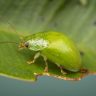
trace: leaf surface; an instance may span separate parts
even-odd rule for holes
[[[86,1],[87,3],[86,5],[82,5],[78,0],[58,0],[57,2],[54,0],[42,0],[42,3],[41,0],[17,0],[13,2],[12,0],[0,0],[0,43],[1,41],[0,48],[0,71],[1,75],[5,75],[16,78],[20,79],[31,80],[36,80],[36,76],[41,75],[45,75],[52,76],[63,79],[68,80],[78,80],[85,76],[89,74],[92,74],[96,72],[96,5],[96,0]],[[34,63],[36,64],[28,65],[27,62],[28,60],[32,59],[35,53],[31,51],[27,50],[21,50],[23,51],[18,50],[18,44],[8,43],[6,42],[15,42],[19,43],[20,41],[20,34],[24,36],[43,31],[51,31],[63,32],[71,38],[77,45],[79,49],[82,53],[82,58],[83,68],[88,70],[87,74],[83,72],[81,73],[72,73],[68,72],[68,74],[64,75],[61,74],[60,70],[56,65],[49,61],[48,60],[49,68],[49,72],[48,74],[44,73],[44,68],[45,66],[43,58],[41,57]]]

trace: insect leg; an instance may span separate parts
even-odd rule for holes
[[[26,62],[29,64],[35,63],[36,59],[40,56],[40,52],[39,52],[37,53],[36,53],[33,60]]]
[[[57,65],[60,69],[62,74],[66,74],[66,72],[64,72],[63,67],[61,65],[57,64]]]
[[[44,59],[45,63],[45,67],[44,72],[48,72],[48,67],[47,58],[46,57],[42,55]]]

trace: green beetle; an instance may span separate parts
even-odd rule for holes
[[[22,41],[20,43],[19,48],[28,48],[30,50],[36,51],[36,53],[33,60],[26,63],[30,64],[34,63],[36,60],[40,55],[44,57],[45,62],[46,66],[44,71],[47,72],[48,72],[48,65],[46,60],[48,59],[49,60],[56,64],[60,67],[62,73],[64,74],[63,68],[69,71],[74,72],[78,72],[81,68],[81,60],[80,53],[78,49],[75,44],[74,44],[72,40],[71,40],[66,36],[63,34],[59,32],[55,32],[51,31],[49,32],[41,32],[37,33],[24,37]]]

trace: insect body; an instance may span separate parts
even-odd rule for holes
[[[79,71],[81,67],[81,60],[80,53],[76,46],[72,41],[73,40],[71,40],[63,34],[58,32],[54,32],[52,31],[50,32],[41,32],[37,33],[24,37],[19,46],[21,48],[29,48],[27,49],[32,50],[38,52],[36,53],[33,60],[29,62],[28,63],[30,64],[35,62],[36,60],[40,55],[43,56],[46,64],[45,71],[48,71],[48,65],[46,61],[47,59],[58,65],[61,69],[62,74],[63,72],[62,68],[63,68],[70,71],[75,72]]]

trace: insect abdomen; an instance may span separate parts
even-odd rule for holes
[[[48,59],[56,64],[62,65],[64,68],[70,71],[76,72],[80,70],[81,66],[81,58],[78,50],[74,43],[68,38],[62,34],[54,32],[52,33],[49,32],[49,34],[46,34],[49,36],[46,36],[47,40],[49,40],[49,46],[43,50],[42,49],[42,54],[46,56],[47,58]],[[52,37],[53,35],[53,39]]]

